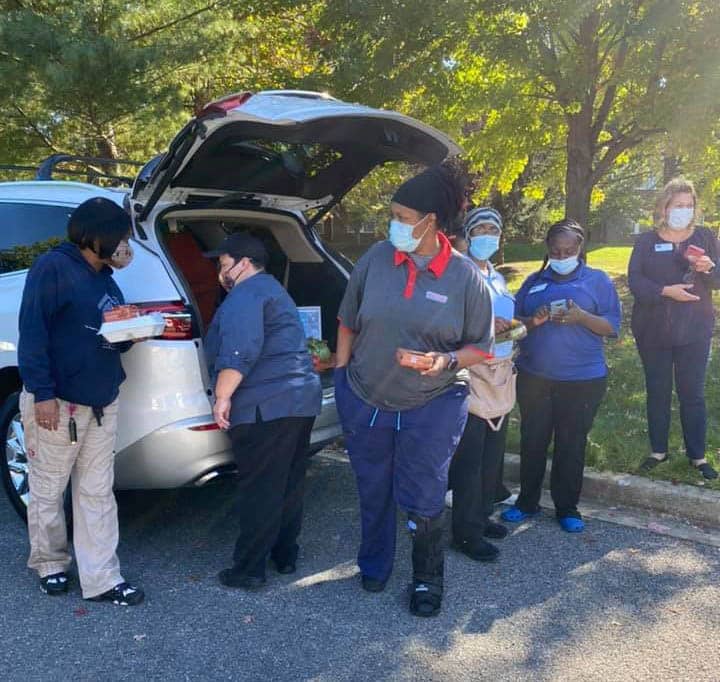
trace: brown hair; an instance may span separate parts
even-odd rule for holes
[[[667,227],[666,220],[666,210],[671,200],[676,194],[685,193],[691,194],[693,198],[694,213],[693,220],[689,227],[693,227],[698,216],[698,209],[697,205],[698,201],[696,191],[692,182],[683,177],[678,177],[672,179],[667,183],[658,197],[656,204],[654,217],[655,229],[662,229]]]

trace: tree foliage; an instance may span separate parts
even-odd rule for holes
[[[545,221],[566,213],[587,223],[640,205],[635,178],[640,174],[661,178],[664,158],[678,159],[678,167],[697,177],[706,201],[712,201],[720,188],[720,146],[716,132],[720,115],[716,94],[720,81],[720,3],[703,0],[256,0],[212,2],[208,0],[136,0],[16,0],[0,4],[0,161],[32,164],[54,151],[147,159],[163,149],[182,123],[211,99],[233,91],[285,88],[323,89],[343,99],[400,110],[441,128],[459,141],[477,178],[475,202],[491,202],[505,214],[510,235],[536,236]],[[368,221],[406,171],[389,168],[378,173],[344,203],[346,219]]]

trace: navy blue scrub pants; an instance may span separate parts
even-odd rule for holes
[[[385,582],[391,574],[395,555],[397,506],[409,514],[408,526],[413,533],[413,558],[414,580],[442,586],[443,565],[442,538],[442,516],[447,488],[449,464],[462,436],[467,418],[467,388],[459,384],[419,408],[397,412],[378,410],[357,397],[350,388],[344,368],[335,371],[335,398],[345,437],[345,442],[357,481],[361,512],[362,539],[357,563],[364,576]]]
[[[555,381],[520,371],[518,375],[517,394],[521,418],[521,464],[520,468],[521,490],[515,506],[528,514],[538,510],[546,468],[548,448],[552,439],[554,443],[551,477],[551,494],[558,518],[571,517],[581,518],[577,508],[582,488],[587,440],[596,414],[606,392],[607,378],[572,381]]]
[[[671,416],[671,405],[674,376],[680,411],[680,418],[687,455],[690,460],[699,460],[705,458],[706,440],[706,429],[705,378],[709,355],[711,339],[707,338],[695,343],[671,347],[649,347],[637,345],[644,369],[646,384],[648,430],[652,453],[667,453]]]

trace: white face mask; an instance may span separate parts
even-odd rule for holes
[[[667,222],[668,225],[671,229],[680,231],[688,228],[694,216],[694,209],[690,208],[673,208],[668,211]]]
[[[132,247],[127,240],[121,241],[110,259],[110,265],[116,269],[121,269],[127,267],[133,259],[134,254]]]

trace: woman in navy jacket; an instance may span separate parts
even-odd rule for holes
[[[714,321],[711,290],[720,286],[720,273],[716,267],[719,249],[716,235],[709,229],[695,225],[697,214],[697,197],[692,183],[681,178],[670,181],[659,198],[656,213],[656,229],[641,235],[636,242],[629,265],[629,286],[635,299],[632,316],[632,329],[645,372],[647,399],[647,415],[651,454],[640,467],[647,472],[668,459],[668,438],[670,423],[673,374],[680,407],[680,416],[686,452],[691,464],[706,479],[717,479],[717,473],[705,458],[706,442],[706,415],[704,387]]]

